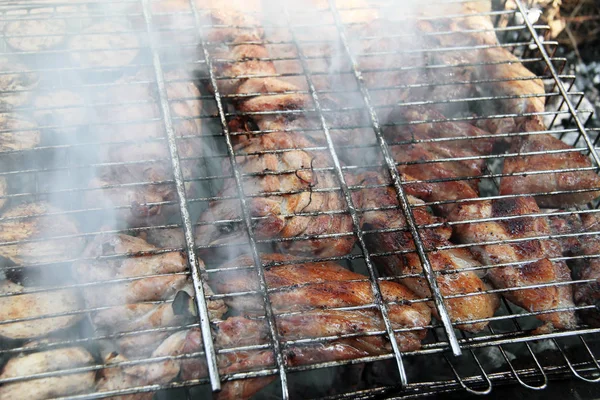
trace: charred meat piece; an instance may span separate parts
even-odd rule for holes
[[[6,280],[0,283],[0,294],[9,296],[0,297],[0,335],[12,339],[25,339],[41,337],[57,331],[71,327],[82,318],[83,314],[77,311],[83,310],[82,303],[77,292],[71,289],[50,290],[31,293],[23,293],[27,288],[13,282]],[[8,323],[9,320],[24,319],[24,321]],[[51,315],[67,314],[63,316],[51,316]]]
[[[91,354],[85,349],[81,347],[68,347],[57,349],[24,353],[10,359],[3,368],[0,379],[19,378],[37,374],[48,373],[90,366],[94,364],[94,360]],[[78,394],[87,392],[93,389],[94,385],[95,371],[90,371],[73,374],[62,374],[44,378],[30,379],[4,384],[0,388],[0,399],[7,399],[27,398],[33,400],[41,400]]]
[[[10,58],[0,58],[0,72],[3,72],[0,76],[0,108],[4,111],[9,110],[24,105],[31,97],[34,89],[38,86],[39,80],[37,73],[30,71],[30,68]]]
[[[68,44],[71,58],[74,64],[83,68],[108,68],[122,67],[128,65],[138,56],[140,49],[140,42],[135,32],[131,32],[125,23],[110,21],[103,21],[90,26],[81,31],[78,35],[73,37]]]
[[[36,123],[18,114],[6,114],[4,113],[0,115],[0,152],[26,150],[34,148],[40,144],[41,138],[41,134]]]
[[[218,77],[241,79],[219,80],[225,86],[220,89],[226,93],[251,94],[255,96],[243,96],[234,101],[237,111],[258,111],[265,112],[251,117],[258,128],[269,133],[253,135],[249,130],[247,135],[236,135],[234,152],[242,173],[248,175],[243,178],[244,195],[253,197],[248,199],[251,217],[255,218],[254,230],[257,237],[262,239],[283,238],[298,238],[302,240],[278,242],[278,246],[290,253],[331,256],[348,253],[353,246],[352,223],[349,215],[322,212],[343,210],[345,206],[342,195],[335,189],[337,185],[334,175],[329,172],[315,172],[312,168],[331,166],[327,156],[303,149],[315,144],[309,137],[296,134],[290,126],[298,126],[294,119],[303,120],[302,116],[286,118],[275,118],[267,112],[302,109],[307,107],[307,96],[299,92],[296,86],[263,76],[276,72],[272,62],[259,60],[266,56],[266,48],[258,45],[234,44],[241,41],[262,40],[263,32],[256,20],[247,15],[220,9],[211,15],[215,24],[232,26],[236,28],[215,28],[209,33],[210,39],[232,42],[222,53],[229,60],[218,67]],[[200,216],[200,225],[196,231],[196,242],[202,246],[216,246],[234,241],[242,242],[245,234],[241,224],[235,223],[233,227],[228,221],[242,218],[238,200],[219,200],[211,203],[208,210]],[[228,179],[220,196],[236,196],[238,192],[232,179]],[[313,235],[343,234],[335,238],[309,238]],[[296,214],[317,212],[324,213],[318,216]],[[227,164],[223,168],[229,172]],[[321,191],[315,189],[330,189]]]
[[[499,300],[497,294],[478,294],[491,288],[481,280],[476,271],[460,271],[469,268],[476,268],[481,266],[469,251],[463,248],[435,251],[438,247],[453,245],[449,239],[452,233],[449,227],[423,229],[419,232],[424,242],[432,268],[437,272],[437,280],[441,293],[445,296],[467,295],[463,297],[446,298],[445,303],[453,323],[490,318],[499,306]],[[393,188],[388,186],[360,190],[354,193],[355,203],[362,209],[388,207],[392,206],[397,208],[389,210],[362,211],[361,224],[365,231],[387,229],[396,229],[397,231],[382,233],[366,233],[365,239],[372,253],[405,252],[401,254],[382,257],[373,257],[376,264],[381,265],[388,275],[398,276],[424,273],[410,233]],[[432,298],[425,276],[402,278],[400,281],[422,298]],[[438,223],[444,221],[433,216],[423,207],[413,208],[413,216],[419,225]],[[382,174],[366,173],[356,179],[359,185],[378,185],[390,183]],[[463,324],[456,326],[460,329],[473,332],[479,331],[487,327],[487,322],[479,322],[471,324]],[[420,200],[410,197],[411,204],[422,204]],[[437,317],[436,308],[432,302],[427,303]]]
[[[272,306],[276,313],[283,313],[293,311],[302,311],[301,315],[277,316],[278,326],[282,335],[289,338],[311,337],[335,335],[351,332],[365,332],[383,328],[383,322],[377,310],[343,311],[326,309],[337,307],[347,307],[370,304],[375,301],[367,277],[347,270],[332,262],[291,264],[299,259],[279,254],[262,254],[262,261],[266,263],[281,263],[285,265],[272,266],[264,272],[270,288],[278,290],[270,294]],[[413,330],[396,334],[400,348],[404,350],[418,349],[426,331],[421,328],[429,324],[430,312],[428,307],[419,302],[410,304],[417,297],[403,285],[392,282],[380,282],[385,302],[394,302],[389,305],[390,318],[394,327],[415,328]],[[215,274],[211,282],[217,293],[234,293],[258,289],[258,280],[254,271],[245,269]],[[263,314],[264,310],[260,298],[256,296],[233,296],[225,300],[230,307],[246,315]],[[243,256],[225,264],[222,268],[253,265],[252,257]],[[360,337],[365,346],[372,345],[373,349],[387,346],[381,337]]]
[[[19,265],[26,265],[48,263],[55,263],[69,260],[78,257],[84,245],[84,238],[77,236],[79,232],[76,222],[61,210],[45,202],[22,204],[7,209],[0,217],[0,256],[4,257]],[[13,244],[5,244],[3,243],[18,242]],[[62,236],[75,236],[64,238]]]

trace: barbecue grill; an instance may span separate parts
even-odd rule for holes
[[[81,292],[140,280],[140,277],[118,277],[100,282],[75,282],[70,265],[84,261],[95,262],[183,252],[188,259],[187,270],[175,274],[192,278],[196,317],[179,325],[100,332],[91,315],[110,307],[88,307],[2,320],[0,325],[75,315],[77,324],[50,334],[50,340],[1,339],[0,356],[2,364],[19,354],[80,346],[92,353],[94,362],[83,365],[60,367],[27,375],[0,378],[0,385],[80,374],[154,364],[171,360],[206,362],[208,372],[204,378],[185,380],[180,376],[167,382],[134,383],[114,390],[61,395],[65,399],[85,399],[158,392],[160,398],[192,398],[220,390],[225,382],[277,375],[278,379],[260,392],[256,397],[375,398],[409,398],[459,391],[488,395],[498,385],[517,385],[529,389],[543,389],[554,378],[600,382],[600,366],[597,359],[599,329],[582,324],[571,330],[548,332],[534,330],[536,312],[524,311],[505,300],[485,330],[476,334],[461,332],[451,321],[420,235],[428,226],[420,226],[412,216],[412,207],[382,131],[392,125],[433,123],[437,121],[386,122],[380,118],[382,107],[373,100],[379,93],[400,89],[383,83],[376,89],[365,84],[365,75],[398,70],[401,66],[362,71],[357,59],[382,54],[356,54],[354,42],[373,38],[353,38],[345,14],[365,7],[344,8],[329,0],[327,7],[307,12],[282,8],[277,21],[263,25],[270,45],[287,48],[286,55],[270,58],[278,65],[287,65],[286,72],[276,75],[304,80],[313,106],[310,110],[284,110],[282,114],[306,113],[317,122],[312,130],[325,135],[326,145],[310,150],[328,154],[333,163],[320,169],[336,176],[338,186],[319,190],[340,192],[348,207],[327,212],[352,217],[353,231],[288,239],[258,239],[252,231],[259,218],[251,216],[242,184],[246,174],[240,171],[230,121],[244,115],[230,106],[236,95],[220,94],[218,66],[226,62],[215,54],[219,44],[206,39],[207,24],[201,3],[189,2],[186,10],[166,11],[154,8],[153,0],[68,2],[69,11],[61,11],[59,2],[4,2],[0,9],[3,26],[14,20],[66,21],[65,42],[95,21],[126,21],[127,30],[119,33],[138,36],[138,48],[120,47],[111,51],[140,51],[132,62],[125,65],[84,65],[64,62],[71,52],[67,44],[39,51],[25,51],[9,47],[10,34],[4,34],[2,55],[23,64],[40,77],[36,93],[48,94],[60,89],[85,94],[81,104],[20,105],[13,110],[28,117],[41,110],[48,114],[74,110],[91,116],[83,121],[46,119],[38,122],[42,140],[35,148],[3,151],[1,176],[9,183],[5,198],[11,206],[34,201],[49,201],[62,209],[44,214],[48,219],[66,215],[78,221],[81,232],[73,234],[56,229],[34,238],[4,240],[3,247],[54,240],[74,242],[78,239],[90,241],[101,234],[123,233],[139,237],[154,232],[176,232],[181,241],[143,251],[88,257],[78,254],[50,262],[16,263],[6,259],[2,266],[3,277],[22,283],[25,291],[2,293],[0,299],[9,301],[24,293],[49,294],[65,289]],[[265,269],[259,254],[284,240],[313,240],[352,236],[358,241],[350,255],[315,258],[311,261],[333,261],[369,277],[376,302],[360,307],[380,310],[385,329],[367,334],[390,338],[392,351],[377,356],[290,366],[283,352],[295,346],[333,341],[332,337],[285,340],[277,333],[277,315],[271,307]],[[346,183],[352,172],[384,167],[389,173],[433,293],[432,299],[441,317],[426,328],[428,333],[420,350],[400,352],[378,283],[396,278],[383,275],[373,262],[383,255],[370,251],[363,238],[373,232],[360,228],[361,210],[352,203],[352,192],[370,187]],[[563,73],[567,60],[554,55],[558,43],[543,39],[547,26],[535,24],[523,2],[515,0],[515,10],[498,3],[491,15],[499,41],[546,84],[546,131],[574,147],[555,153],[580,152],[591,158],[594,172],[600,165],[596,149],[599,130],[586,127],[593,111],[582,108],[583,93],[574,90],[574,76]],[[258,293],[264,302],[269,342],[230,348],[216,345],[207,302]],[[112,189],[166,186],[177,194],[173,198],[141,205],[124,203],[91,207],[84,200],[86,193],[97,194],[87,183],[97,171],[121,165],[159,165],[168,165],[169,176],[160,181],[133,181],[111,184]],[[170,333],[200,327],[204,350],[165,356],[147,356],[105,365],[102,355],[114,340],[156,333]],[[241,225],[247,235],[243,242],[199,246],[193,237],[197,218],[210,201],[222,200],[219,190],[227,180],[235,182],[242,212],[239,218],[210,222],[227,229],[233,224]],[[210,252],[216,249],[251,253],[255,265],[238,265],[239,270],[255,269],[261,283],[257,293],[211,294],[203,284],[220,271]],[[140,144],[139,140],[105,135],[106,131],[143,124],[160,127],[160,134],[144,140],[163,148],[165,152],[113,162],[104,157],[120,145]],[[159,113],[111,121],[97,111],[142,106],[150,101],[115,97],[99,101],[95,96],[117,88],[152,87]],[[265,349],[274,351],[274,365],[224,374],[218,367],[218,355]],[[165,221],[148,220],[136,227],[107,223],[107,214],[119,222],[119,214],[139,207],[177,210]],[[479,178],[485,199],[519,197],[498,194],[502,160],[515,154],[503,153],[486,156],[488,172]],[[169,84],[181,81],[166,74],[176,66],[193,72],[202,93],[199,99],[170,97]],[[334,43],[338,54],[336,78],[353,83],[351,90],[323,88],[322,82],[332,77],[331,64],[309,50]],[[484,97],[427,101],[401,100],[398,106],[481,103],[499,100]],[[340,130],[373,134],[370,144],[337,143],[335,137]],[[174,102],[198,99],[204,105],[199,115],[179,116],[173,109]],[[550,217],[596,213],[596,202],[585,207],[542,211]],[[451,121],[473,121],[516,116],[491,112],[487,114],[455,116]],[[395,4],[381,0],[369,4],[383,15],[394,15]],[[177,133],[178,123],[200,120],[201,132]],[[360,99],[360,103],[336,105],[328,101],[330,95]],[[407,12],[400,20],[431,18],[461,19],[461,15],[419,17]],[[421,83],[422,87],[473,84],[467,82]],[[0,222],[32,220],[30,215],[3,217]],[[148,304],[177,303],[182,298],[173,296]],[[142,70],[149,73],[128,81],[119,78]],[[202,149],[194,155],[181,150],[192,143]],[[593,258],[588,255],[559,257],[564,261]],[[429,5],[459,3],[463,0],[435,0]],[[376,164],[363,154],[370,153],[383,155]],[[554,235],[552,239],[594,234],[589,233]],[[231,162],[232,171],[222,171],[222,160]],[[573,280],[559,284],[571,285],[588,282]],[[456,47],[441,51],[463,51],[472,49]],[[595,309],[591,306],[576,306],[574,310]],[[431,35],[448,35],[452,32],[435,32]],[[497,294],[511,289],[492,289]],[[449,66],[427,65],[431,69]]]

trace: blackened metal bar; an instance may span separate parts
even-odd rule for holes
[[[454,355],[458,356],[463,353],[453,328],[449,314],[445,306],[443,297],[438,286],[435,274],[427,256],[423,241],[418,230],[416,222],[411,211],[411,207],[403,187],[400,176],[397,170],[395,161],[383,136],[383,132],[377,115],[372,105],[371,98],[355,58],[351,51],[342,21],[333,0],[328,0],[343,46],[351,62],[353,72],[369,113],[370,119],[387,167],[392,178],[398,200],[404,214],[414,240],[415,247],[422,265],[424,273],[430,287],[435,306],[449,341],[450,346]]]
[[[553,64],[542,42],[539,37],[537,32],[528,18],[527,11],[520,0],[515,0],[518,10],[521,14],[526,25],[538,50],[546,65],[548,70],[555,81],[556,86],[563,98],[568,110],[580,133],[588,147],[595,162],[596,167],[600,168],[600,160],[595,148],[583,124],[578,116],[578,112],[571,100],[568,93]]]
[[[365,242],[363,232],[360,226],[360,220],[358,216],[357,211],[352,199],[352,194],[346,182],[341,164],[330,133],[328,124],[323,113],[319,97],[308,66],[305,55],[302,49],[296,41],[296,35],[293,29],[290,30],[305,77],[318,115],[321,127],[325,136],[331,157],[334,164],[337,177],[346,202],[346,205],[353,223],[353,230],[356,236],[363,254],[365,263],[369,272],[371,289],[374,297],[374,302],[382,315],[387,335],[392,346],[400,377],[401,385],[405,387],[408,381],[400,349],[390,320],[388,307],[383,298],[377,275],[370,257],[369,251]],[[289,12],[284,4],[287,22],[291,24]]]
[[[280,342],[277,330],[275,318],[267,288],[267,284],[254,233],[252,227],[252,221],[243,188],[242,175],[239,168],[234,151],[217,80],[215,75],[211,58],[203,37],[202,32],[200,32],[201,45],[203,54],[208,71],[210,83],[213,89],[220,122],[227,148],[241,206],[242,215],[247,233],[252,255],[259,279],[260,288],[265,306],[265,312],[277,365],[280,379],[283,399],[289,399],[289,393],[287,381],[287,375]],[[189,1],[192,8],[196,24],[200,27],[201,25],[198,11],[194,0]]]
[[[150,10],[149,0],[141,0],[146,27],[151,50],[154,69],[158,90],[161,109],[168,140],[168,144],[179,202],[179,207],[183,225],[189,263],[194,286],[195,300],[199,313],[201,331],[211,385],[213,391],[220,390],[220,381],[214,345],[211,332],[209,311],[205,296],[204,286],[194,248],[194,241],[193,230],[187,203],[184,180],[179,158],[175,133],[173,126],[167,92],[160,57],[156,49],[152,27],[152,16]]]

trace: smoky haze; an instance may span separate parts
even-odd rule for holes
[[[0,228],[1,242],[32,240],[36,245],[4,245],[5,293],[15,294],[22,290],[35,291],[78,284],[79,291],[55,289],[47,293],[65,296],[63,309],[43,311],[72,314],[73,318],[50,318],[59,329],[46,327],[36,334],[20,333],[20,343],[47,337],[66,343],[70,337],[119,336],[100,343],[89,341],[84,347],[100,362],[115,362],[181,352],[177,327],[196,322],[196,315],[175,313],[171,304],[178,292],[195,295],[189,274],[176,190],[158,89],[142,2],[70,2],[68,7],[49,0],[5,10],[3,72],[22,81],[16,87],[0,80],[5,89],[27,92],[25,97],[2,96],[3,115],[17,120],[2,127],[35,133],[27,151],[13,151],[0,163],[8,183]],[[199,42],[207,43],[208,54],[216,60],[214,73],[219,79],[233,45],[213,41],[209,36],[212,7],[256,15],[265,32],[265,48],[280,80],[307,95],[306,111],[286,117],[305,129],[312,145],[321,149],[307,152],[310,161],[301,165],[309,177],[300,176],[298,180],[308,184],[306,204],[299,213],[317,212],[318,192],[338,187],[321,123],[305,74],[309,76],[340,159],[349,172],[376,168],[383,164],[364,99],[359,91],[348,51],[353,53],[381,125],[399,122],[396,104],[470,96],[459,86],[446,86],[456,91],[428,87],[427,83],[468,79],[451,68],[429,68],[425,74],[422,67],[464,62],[423,51],[432,45],[452,47],[461,40],[449,34],[433,44],[425,36],[452,27],[437,23],[435,2],[384,1],[375,8],[359,0],[336,1],[340,15],[333,14],[327,1],[195,1],[196,17],[188,0],[149,0],[155,49],[160,55],[185,188],[200,255],[211,269],[250,251],[238,199],[224,214],[214,215],[211,204],[237,196],[228,156]],[[129,378],[127,368],[116,369],[128,379],[97,373],[95,385],[102,390],[169,382],[179,373],[178,367],[159,365],[163,375]],[[226,91],[227,79],[220,79],[229,126],[268,131],[256,118],[237,118],[235,102]],[[253,166],[244,171],[243,186],[247,194],[256,195],[266,179],[250,176],[270,170]],[[303,253],[304,249],[284,241],[274,246],[259,235],[260,250]],[[441,104],[438,108],[449,116],[470,114],[468,103]],[[208,307],[214,322],[227,310],[222,300],[211,300]],[[343,211],[347,204],[330,200],[328,211]],[[339,38],[340,22],[347,36],[348,50]],[[294,217],[283,211],[274,217],[277,221]],[[414,16],[431,17],[431,22],[415,22]],[[352,226],[346,223],[344,232],[325,232],[352,234]],[[202,226],[208,226],[212,236],[203,236]],[[239,165],[252,156],[236,156]],[[54,216],[29,218],[31,214],[49,214]],[[24,233],[13,237],[12,232],[20,227]],[[260,227],[260,217],[253,220],[253,228]],[[12,325],[16,330],[28,330],[28,326]],[[335,255],[325,248],[322,257]],[[31,35],[31,41],[13,39]],[[92,387],[80,387],[79,392],[91,391]],[[3,298],[8,302],[20,296]]]

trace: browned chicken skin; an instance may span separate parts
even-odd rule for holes
[[[370,310],[350,311],[327,310],[326,307],[343,307],[370,304],[374,302],[372,292],[367,277],[347,270],[332,262],[289,264],[299,259],[279,254],[262,254],[262,261],[266,263],[275,262],[285,264],[270,267],[264,272],[269,288],[280,289],[270,295],[272,306],[276,313],[285,313],[293,311],[304,311],[298,315],[287,315],[278,317],[278,325],[282,335],[295,338],[302,337],[324,336],[343,333],[368,331],[372,329],[383,329],[382,321],[377,311]],[[404,286],[393,282],[380,282],[384,300],[395,303],[389,305],[390,319],[395,327],[415,328],[415,330],[399,333],[396,336],[401,349],[407,350],[419,348],[426,331],[417,328],[426,326],[429,322],[430,312],[426,305],[419,302],[412,304],[406,302],[417,299],[415,295]],[[254,272],[246,270],[217,273],[211,283],[218,293],[232,293],[258,289],[258,281]],[[233,296],[225,300],[230,307],[246,314],[264,314],[263,305],[258,296],[241,297]],[[252,257],[242,256],[226,264],[223,268],[239,266],[252,265]],[[360,339],[366,344],[373,340],[375,348],[383,343],[381,338],[367,337]],[[299,325],[293,329],[285,328],[288,324]]]
[[[504,47],[491,47],[470,53],[469,57],[475,62],[483,60],[487,63],[479,68],[474,68],[473,78],[479,80],[497,80],[497,82],[476,84],[476,91],[484,96],[496,96],[504,98],[492,102],[496,110],[491,114],[537,114],[516,118],[516,132],[534,132],[547,130],[542,115],[545,110],[545,91],[543,82],[530,71],[511,53]],[[530,174],[513,178],[503,177],[500,194],[530,194],[583,189],[600,189],[600,178],[595,171],[577,171],[575,172],[550,172],[543,174]],[[507,158],[504,165],[504,174],[526,172],[591,167],[589,158],[578,152],[564,152],[557,154],[546,154]],[[550,134],[521,136],[511,141],[511,152],[522,153],[550,150],[565,150],[573,148],[551,135]],[[559,207],[587,203],[600,195],[600,191],[588,191],[586,192],[536,197],[540,206]],[[471,33],[464,35],[466,44],[497,46],[498,42],[493,31],[484,33]],[[463,29],[472,29],[473,23],[493,30],[493,25],[488,15],[469,17]],[[489,2],[482,2],[485,6],[473,7],[476,3],[463,7],[463,12],[490,11]]]
[[[477,222],[454,225],[454,235],[460,242],[473,244],[472,250],[483,265],[494,265],[500,263],[525,263],[521,266],[496,267],[488,269],[487,276],[497,288],[514,288],[502,294],[516,304],[532,312],[543,311],[573,306],[572,289],[569,285],[551,286],[514,291],[516,287],[569,281],[568,267],[562,262],[549,262],[547,258],[556,257],[560,252],[559,244],[552,240],[519,240],[524,238],[550,234],[550,227],[543,220],[523,218],[514,220]],[[435,163],[414,163],[423,160],[435,160],[441,148],[447,147],[443,142],[428,143],[427,152],[411,144],[390,146],[395,160],[400,163],[398,170],[406,183],[405,188],[408,193],[427,202],[441,202],[473,199],[473,202],[443,203],[434,207],[440,215],[453,222],[470,221],[493,217],[508,217],[540,212],[534,199],[528,197],[499,200],[477,200],[479,196],[476,181],[463,178],[482,175],[483,163],[466,160]],[[421,125],[392,128],[385,132],[386,136],[397,142],[425,137],[435,131],[428,130],[428,126],[458,135],[466,128],[447,121],[443,124]],[[537,318],[556,328],[570,328],[576,324],[573,311],[539,314]],[[493,242],[498,240],[518,240],[513,243],[476,246],[477,243]],[[471,145],[470,153],[474,156],[483,154]],[[443,137],[445,133],[437,133]]]
[[[445,296],[472,294],[469,296],[444,299],[452,322],[471,321],[492,317],[500,303],[497,294],[473,295],[490,289],[479,277],[475,271],[459,271],[466,268],[476,268],[481,266],[466,249],[455,249],[435,251],[436,247],[452,245],[449,239],[452,233],[450,227],[441,227],[433,229],[422,229],[421,234],[433,269],[438,272],[437,280],[441,293]],[[399,207],[394,189],[390,187],[379,187],[360,190],[354,193],[355,204],[362,209],[395,206],[393,210],[366,211],[362,213],[361,222],[363,230],[400,229],[399,231],[386,233],[369,233],[364,237],[372,253],[378,252],[409,251],[402,254],[374,258],[375,263],[382,265],[388,275],[397,276],[423,273],[422,267],[404,217]],[[401,282],[423,298],[431,298],[431,293],[425,277],[402,278]],[[433,216],[423,207],[413,209],[413,216],[420,226],[444,221]],[[367,173],[357,179],[361,185],[375,185],[389,183],[382,174],[375,173]],[[488,322],[479,322],[471,324],[462,324],[457,327],[467,331],[476,332],[487,327]],[[412,196],[408,198],[412,204],[423,203]],[[433,303],[428,302],[433,312],[437,317],[436,309]]]
[[[278,242],[278,248],[294,254],[333,256],[348,253],[353,246],[352,225],[350,216],[343,214],[325,214],[317,216],[300,216],[295,214],[304,213],[344,210],[346,206],[340,193],[336,191],[314,191],[336,187],[337,183],[332,173],[315,172],[312,168],[330,166],[326,154],[301,150],[314,144],[308,138],[293,132],[283,132],[298,125],[293,119],[302,120],[302,116],[277,117],[260,114],[251,117],[259,129],[274,131],[266,134],[236,135],[233,140],[237,163],[241,172],[250,175],[243,177],[244,194],[249,197],[248,202],[251,217],[256,218],[253,228],[258,239],[282,238],[297,238],[325,234],[348,234],[334,239],[313,239]],[[239,112],[259,111],[263,112],[300,109],[308,106],[306,96],[298,93],[264,94],[272,91],[277,92],[298,91],[297,87],[274,78],[259,77],[276,73],[273,63],[257,59],[266,55],[264,46],[240,44],[229,46],[223,53],[222,57],[230,61],[221,63],[216,74],[220,77],[242,78],[219,81],[220,92],[242,94],[258,94],[252,97],[240,97],[234,106]],[[211,41],[239,42],[249,40],[262,40],[263,33],[257,22],[247,15],[220,9],[211,15],[215,24],[246,26],[247,28],[215,28],[208,34]],[[199,225],[196,233],[197,245],[215,245],[233,242],[242,242],[245,234],[243,224],[218,224]],[[209,209],[200,218],[201,223],[242,218],[238,200],[219,200],[211,203]],[[224,196],[237,196],[237,189],[233,179],[228,179],[220,194]],[[282,150],[268,154],[260,153],[271,150]],[[227,162],[223,168],[229,173],[230,168]]]
[[[327,309],[337,307],[348,307],[372,304],[374,300],[368,279],[330,262],[271,266],[266,272],[267,284],[276,291],[271,293],[272,306],[276,313],[277,330],[283,342],[291,340],[364,333],[385,330],[382,319],[377,311],[367,309],[346,311]],[[331,361],[340,361],[388,353],[392,350],[386,339],[380,336],[359,336],[313,343],[284,346],[283,352],[286,364],[291,366]],[[179,374],[182,380],[206,378],[206,367],[202,357],[148,363],[137,366],[103,370],[99,384],[99,390],[109,390],[138,385],[169,381]],[[227,297],[227,302],[235,312],[253,319],[248,319],[242,316],[230,317],[223,321],[214,321],[214,336],[216,346],[221,349],[269,343],[269,335],[265,319],[255,318],[265,313],[261,301],[256,296]],[[418,349],[430,319],[429,308],[420,302],[409,303],[417,298],[401,284],[390,282],[381,282],[383,297],[389,304],[390,321],[395,329],[405,328],[410,330],[397,333],[396,337],[402,351]],[[276,363],[272,349],[234,350],[219,354],[216,361],[221,375],[274,367]],[[202,350],[202,338],[199,330],[194,328],[172,334],[153,352],[152,356],[191,354]],[[211,283],[221,294],[258,289],[258,280],[253,272],[245,270],[219,272]],[[221,400],[248,399],[273,380],[274,376],[227,381],[217,396]],[[276,254],[262,255],[263,262],[298,262],[297,258]],[[223,268],[243,266],[253,262],[250,256],[243,256],[223,266]],[[109,358],[115,362],[127,360],[123,355],[110,354]],[[126,397],[131,400],[145,399],[145,397]]]

